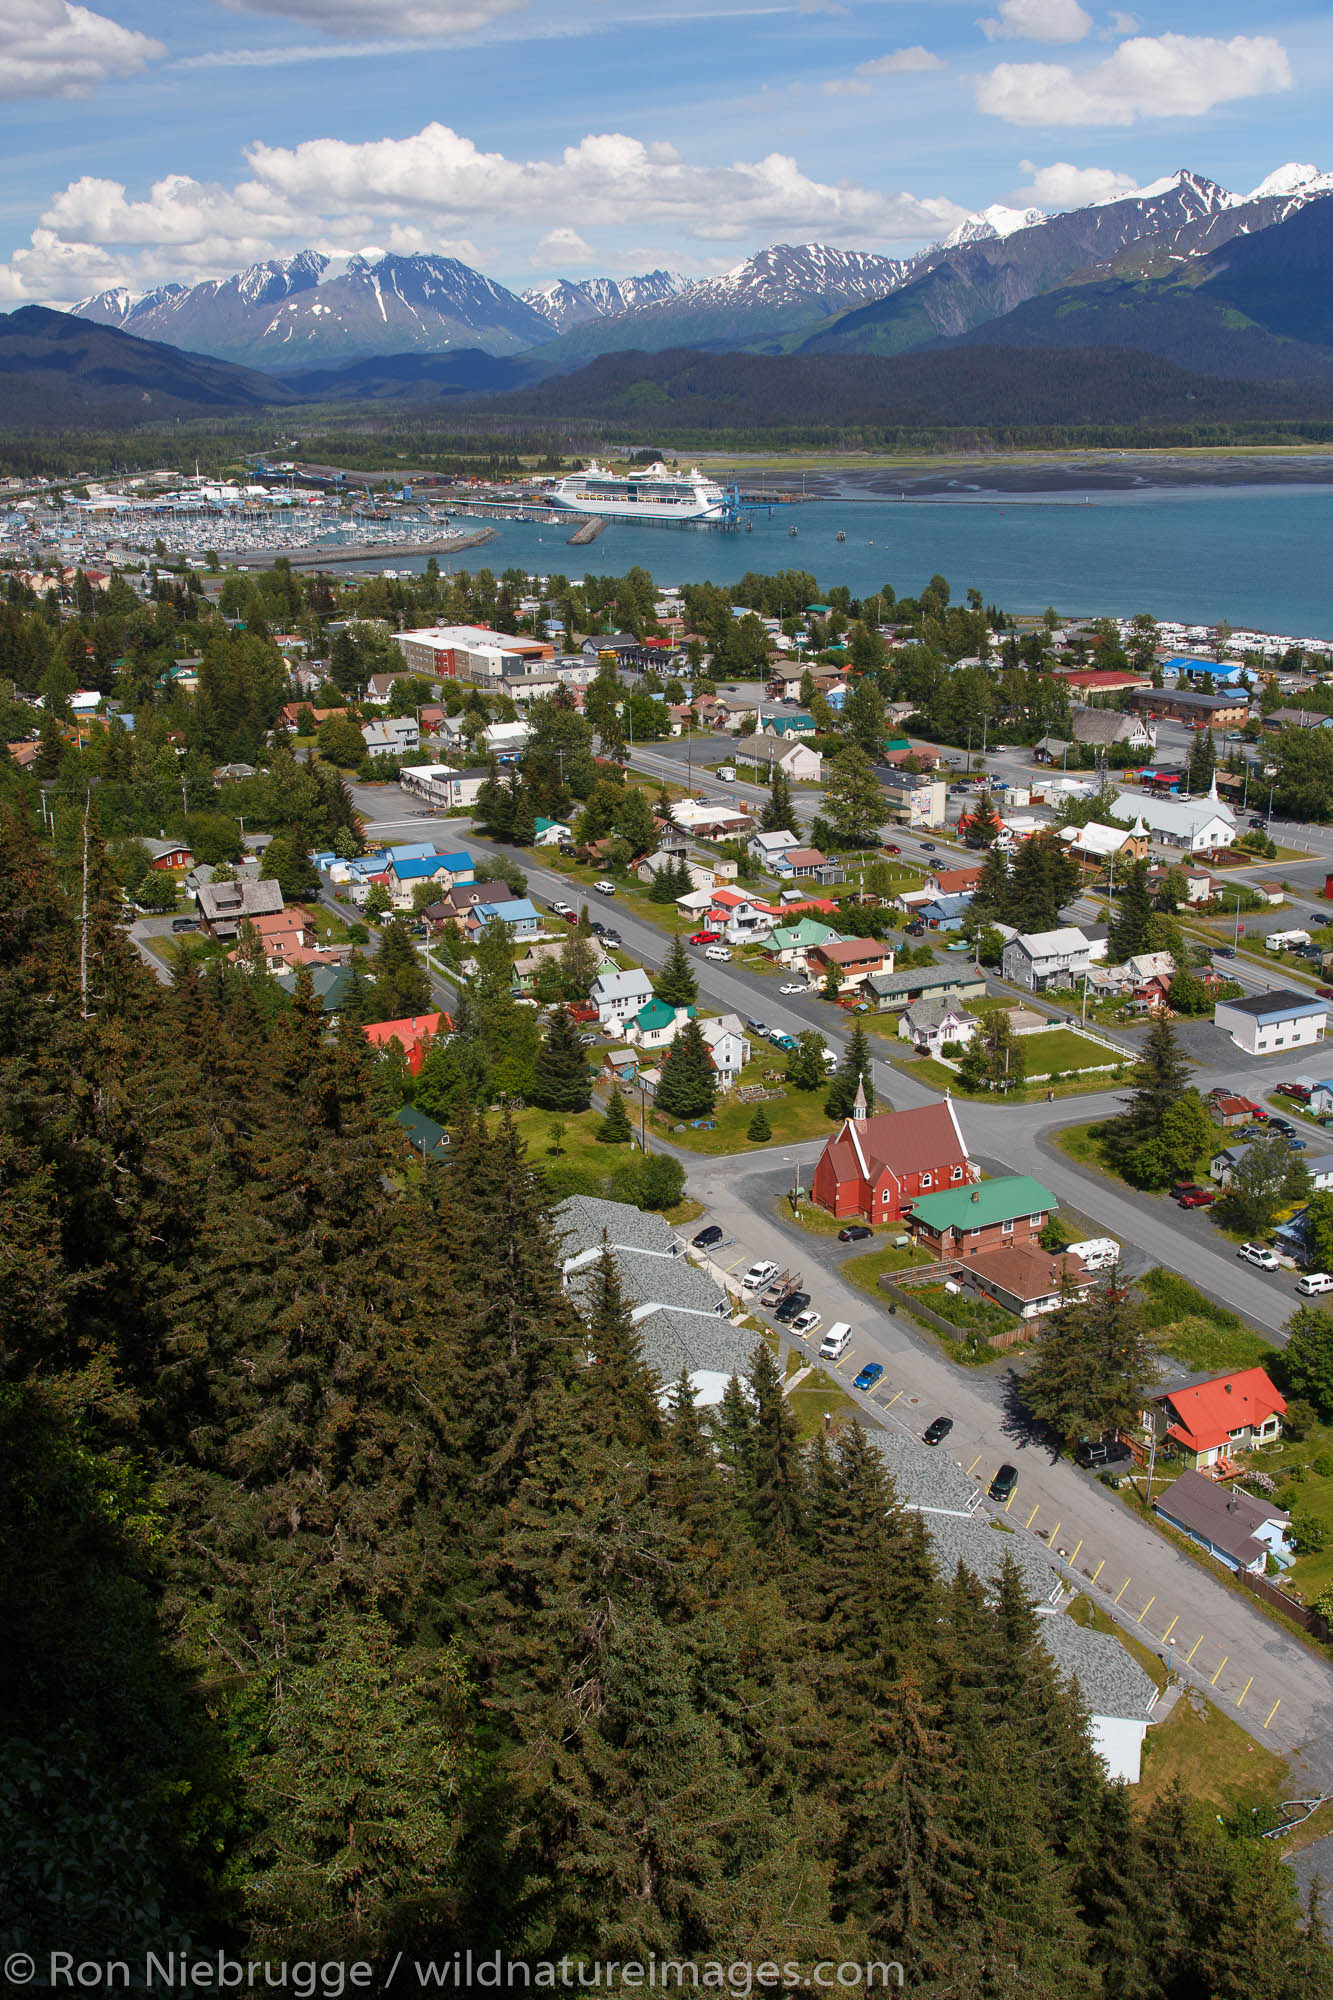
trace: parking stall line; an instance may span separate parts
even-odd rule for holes
[[[1054,1546],[1055,1536],[1058,1534],[1061,1523],[1058,1519],[1056,1525],[1048,1532],[1048,1539],[1051,1545]]]
[[[1096,1570],[1092,1575],[1090,1581],[1095,1585],[1104,1567],[1105,1559],[1099,1562]]]
[[[1114,1604],[1119,1605],[1121,1599],[1128,1588],[1132,1578],[1127,1576],[1119,1591],[1115,1596],[1113,1600]]]
[[[1178,1614],[1172,1618],[1172,1620],[1162,1636],[1163,1643],[1169,1642],[1172,1634],[1178,1621]]]
[[[1192,1663],[1193,1658],[1199,1647],[1203,1642],[1204,1635],[1200,1634],[1190,1651],[1186,1656],[1186,1664]]]
[[[1265,1719],[1264,1726],[1266,1729],[1270,1726],[1279,1706],[1281,1705],[1281,1697],[1274,1704],[1268,1715]]]
[[[1215,1686],[1220,1675],[1228,1661],[1229,1656],[1224,1656],[1211,1679],[1210,1685]]]
[[[904,1392],[900,1389],[885,1403],[883,1407],[890,1408],[900,1399]]]
[[[1039,1511],[1040,1503],[1034,1507],[1025,1524],[1025,1529],[1030,1529],[1033,1521]]]
[[[1238,1709],[1243,1703],[1253,1683],[1254,1676],[1251,1675],[1237,1699],[1236,1705]]]
[[[1146,1616],[1156,1599],[1155,1594],[1149,1598],[1136,1622],[1142,1625]]]
[[[1076,1561],[1079,1553],[1083,1545],[1083,1538],[1080,1538],[1073,1551],[1067,1559],[1071,1567]]]
[[[1016,1496],[1016,1488],[1010,1495],[1008,1500],[1005,1505],[1004,1512],[1008,1514],[1013,1504],[1014,1499]]]
[[[967,1469],[969,1477],[974,1472],[976,1467],[980,1462],[983,1454],[979,1452]]]

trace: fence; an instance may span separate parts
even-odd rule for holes
[[[1333,1634],[1328,1621],[1318,1613],[1298,1603],[1268,1580],[1243,1571],[1236,1572],[1238,1581],[1248,1590],[1300,1626],[1314,1638],[1326,1643]]]
[[[979,1329],[962,1327],[922,1302],[912,1290],[895,1282],[885,1273],[878,1278],[878,1287],[898,1305],[907,1309],[913,1317],[924,1322],[950,1339],[965,1344],[976,1338]],[[999,1334],[982,1334],[987,1346],[998,1352],[1031,1341],[1034,1329],[1032,1323],[1020,1321],[1018,1325]],[[948,1267],[936,1263],[922,1273],[930,1282],[936,1283],[949,1274]]]

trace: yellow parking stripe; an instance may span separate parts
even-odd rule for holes
[[[967,1469],[969,1475],[975,1471],[975,1467],[980,1461],[983,1454],[979,1452]]]
[[[1128,1588],[1132,1578],[1128,1576],[1113,1601],[1117,1606]]]
[[[1083,1538],[1080,1538],[1074,1549],[1067,1560],[1072,1568],[1076,1560],[1083,1544]]]
[[[1168,1642],[1175,1627],[1178,1622],[1178,1614],[1172,1619],[1170,1624],[1162,1636],[1163,1643]]]
[[[1243,1702],[1253,1683],[1253,1674],[1247,1681],[1244,1688],[1237,1700],[1236,1706],[1239,1708]]]
[[[886,1408],[891,1408],[896,1401],[903,1395],[904,1391],[900,1389],[894,1395],[884,1406]]]
[[[1264,1727],[1266,1728],[1270,1725],[1277,1710],[1280,1705],[1281,1697],[1274,1704],[1272,1709],[1269,1713],[1265,1720]]]
[[[1210,1685],[1216,1686],[1217,1681],[1223,1669],[1227,1663],[1229,1656],[1224,1656],[1211,1680]]]
[[[1203,1642],[1203,1635],[1201,1634],[1186,1657],[1186,1664],[1192,1663],[1193,1658],[1199,1647]]]
[[[1033,1509],[1025,1524],[1025,1528],[1030,1529],[1032,1522],[1039,1511],[1040,1502]]]
[[[1091,1577],[1090,1581],[1095,1584],[1100,1575],[1103,1568],[1105,1559],[1099,1562],[1096,1570]]]
[[[1006,1502],[1004,1510],[1006,1514],[1010,1511],[1013,1501],[1016,1496],[1016,1490],[1010,1494],[1008,1501]]]
[[[1148,1611],[1155,1601],[1155,1593],[1145,1605],[1143,1610],[1139,1615],[1137,1622],[1141,1625],[1146,1617]]]

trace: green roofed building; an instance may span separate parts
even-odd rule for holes
[[[945,1260],[966,1260],[990,1250],[1036,1243],[1050,1215],[1058,1209],[1058,1198],[1032,1176],[1005,1176],[912,1199],[907,1217],[918,1245]]]
[[[411,1106],[405,1106],[395,1114],[395,1121],[414,1149],[427,1158],[444,1156],[450,1145],[450,1135],[439,1124]]]

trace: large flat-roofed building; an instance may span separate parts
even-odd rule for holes
[[[409,670],[428,678],[448,677],[483,686],[495,686],[549,673],[555,648],[546,641],[506,634],[487,628],[464,626],[435,626],[393,634]]]
[[[1132,708],[1155,719],[1169,718],[1205,727],[1222,728],[1239,727],[1247,721],[1249,714],[1249,698],[1243,689],[1224,693],[1207,693],[1190,689],[1167,690],[1141,687],[1130,694],[1129,701]]]
[[[1324,1038],[1329,1004],[1310,993],[1281,989],[1215,1003],[1214,1021],[1246,1054],[1261,1055],[1307,1047]]]

